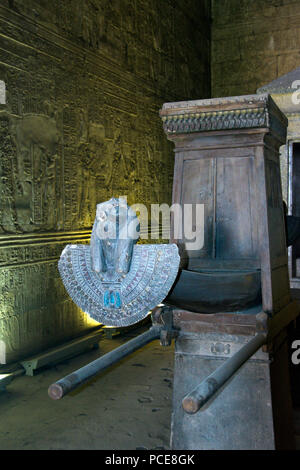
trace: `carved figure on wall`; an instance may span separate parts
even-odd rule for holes
[[[79,178],[80,184],[78,188],[78,211],[79,225],[83,227],[89,227],[93,224],[92,213],[97,201],[97,196],[99,196],[107,186],[106,182],[107,172],[103,168],[103,160],[105,165],[109,165],[109,158],[103,158],[103,154],[107,155],[104,149],[105,143],[105,128],[101,123],[89,122],[87,113],[82,112],[80,121],[79,140],[80,144],[77,150],[78,160],[80,161],[79,170]]]
[[[21,117],[17,116],[10,116],[10,133],[16,149],[16,192],[15,201],[18,223],[22,230],[27,231],[38,230],[42,227],[48,229],[54,228],[56,223],[57,201],[54,205],[54,197],[56,190],[55,171],[57,156],[57,145],[59,141],[59,135],[55,119],[44,115],[29,114]]]
[[[91,237],[90,245],[67,245],[61,255],[58,266],[63,282],[70,296],[77,305],[94,319],[108,326],[126,326],[142,320],[148,313],[152,309],[165,299],[175,280],[178,272],[180,258],[176,244],[136,245],[140,230],[138,218],[135,213],[127,204],[125,200],[112,198],[108,201],[97,205],[96,216]]]

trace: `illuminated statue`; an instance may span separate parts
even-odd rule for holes
[[[67,245],[61,255],[58,267],[65,286],[70,296],[77,305],[94,319],[108,326],[126,326],[137,322],[144,318],[148,312],[164,300],[175,281],[178,271],[180,258],[176,244],[135,245],[139,238],[139,221],[134,211],[127,205],[125,200],[112,198],[108,201],[97,205],[96,216],[89,245]]]
[[[129,270],[131,261],[134,243],[136,243],[139,237],[139,224],[135,212],[128,207],[125,200],[112,198],[111,200],[97,205],[96,216],[92,231],[90,249],[91,247],[92,265],[94,270],[99,273],[104,272],[103,276],[108,279],[116,273],[123,274],[127,274]]]
[[[112,198],[111,200],[97,205],[96,218],[93,227],[90,244],[92,268],[96,273],[100,274],[101,281],[109,283],[111,289],[106,291],[104,295],[104,307],[121,308],[121,295],[118,289],[119,284],[129,271],[132,257],[134,243],[136,243],[139,237],[139,225],[137,217],[134,211],[129,208],[124,200]],[[115,292],[113,289],[114,285],[116,288]]]

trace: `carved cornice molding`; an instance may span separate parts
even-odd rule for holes
[[[220,111],[196,113],[191,113],[167,116],[162,116],[163,126],[166,133],[185,133],[217,130],[230,129],[236,129],[260,127],[268,127],[268,114],[264,108],[255,108],[253,109],[239,109],[228,111]]]
[[[282,113],[268,94],[261,95],[253,95],[238,97],[222,98],[173,103],[165,103],[160,113],[163,123],[164,130],[167,135],[214,131],[235,130],[246,129],[265,128],[271,130],[281,140],[285,141],[286,135],[287,120],[286,116]]]
[[[13,234],[0,236],[0,270],[9,268],[24,267],[35,264],[54,262],[56,263],[64,247],[69,243],[79,243],[83,244],[89,242],[91,231],[63,232],[54,232],[30,234]]]
[[[91,230],[84,230],[82,231],[58,232],[25,233],[19,234],[14,233],[2,235],[0,235],[0,248],[5,248],[17,246],[35,245],[46,244],[61,243],[65,242],[66,244],[71,242],[75,240],[90,240]]]
[[[0,235],[0,270],[9,268],[24,267],[31,265],[43,263],[56,263],[60,256],[63,250],[67,244],[89,244],[91,234],[91,230],[81,230],[81,231],[37,233],[10,234]],[[141,231],[141,243],[160,243],[164,239],[169,239],[169,234],[168,230],[163,230],[161,224],[154,228],[150,224]],[[155,238],[153,241],[151,237]]]

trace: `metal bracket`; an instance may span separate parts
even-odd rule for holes
[[[171,345],[172,340],[178,336],[178,330],[174,329],[173,320],[173,308],[169,306],[163,306],[153,312],[152,316],[152,320],[153,324],[160,327],[160,344],[165,347]]]

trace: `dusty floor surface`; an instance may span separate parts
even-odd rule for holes
[[[50,384],[118,346],[137,334],[143,332],[148,327],[144,327],[110,339],[102,338],[99,343],[100,348],[86,353],[51,368],[47,369],[33,377],[21,376],[8,385],[6,392],[0,393],[0,450],[57,450],[92,449],[106,450],[169,449],[172,396],[174,346],[163,348],[158,341],[154,341],[128,357],[118,364],[103,372],[90,382],[58,401],[51,400],[48,396],[47,391]],[[295,414],[295,425],[297,447],[300,451],[300,409]]]
[[[174,352],[173,347],[162,348],[157,340],[129,356],[120,363],[98,375],[93,381],[59,400],[54,402],[46,395],[49,385],[73,371],[123,343],[135,335],[136,331],[123,336],[117,336],[112,339],[101,339],[99,349],[88,352],[45,371],[33,377],[22,376],[15,379],[0,396],[0,449],[68,449],[81,449],[130,450],[140,448],[152,449],[159,448],[168,449],[170,432],[173,360]]]

